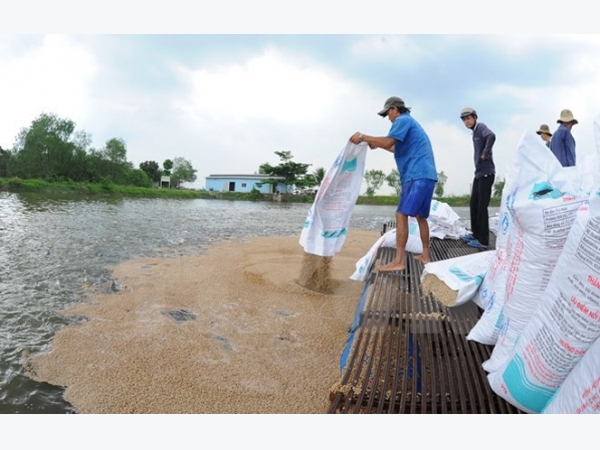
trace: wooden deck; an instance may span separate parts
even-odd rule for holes
[[[423,296],[420,281],[423,265],[408,254],[406,272],[386,272],[372,271],[359,304],[352,329],[340,362],[342,373],[340,383],[331,389],[329,413],[521,413],[519,410],[495,394],[490,388],[482,363],[490,357],[493,347],[466,340],[466,336],[479,318],[482,311],[472,302],[456,307],[446,307],[430,295]],[[433,261],[465,255],[479,251],[458,240],[431,239],[431,257]],[[391,261],[395,255],[394,248],[380,248],[375,266]],[[491,234],[490,249],[495,245],[495,236]]]

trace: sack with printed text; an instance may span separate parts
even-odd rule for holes
[[[342,249],[347,234],[352,212],[358,198],[364,175],[366,156],[369,146],[365,143],[356,145],[348,141],[332,165],[327,171],[318,191],[313,204],[309,210],[300,237],[300,243],[306,253],[327,257],[333,256]]]

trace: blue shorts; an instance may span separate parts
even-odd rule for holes
[[[424,218],[428,218],[430,213],[431,203],[436,183],[436,181],[427,179],[420,179],[402,184],[402,192],[397,211],[398,212],[407,216],[415,217],[420,216]]]

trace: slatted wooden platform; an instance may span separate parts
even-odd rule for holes
[[[519,410],[496,395],[491,389],[481,364],[490,357],[493,347],[466,340],[466,336],[481,315],[481,311],[473,302],[457,307],[447,308],[430,295],[423,296],[420,281],[423,265],[408,254],[406,272],[371,272],[357,311],[355,322],[341,360],[342,376],[339,384],[331,388],[329,413],[519,413]],[[431,239],[431,257],[434,261],[478,252],[459,240]],[[395,257],[395,248],[381,248],[374,266],[385,264]],[[495,236],[491,235],[490,248],[495,245]]]

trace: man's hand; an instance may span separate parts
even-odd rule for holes
[[[355,144],[359,144],[359,143],[363,142],[363,138],[362,133],[358,132],[356,132],[350,137],[350,141]]]

